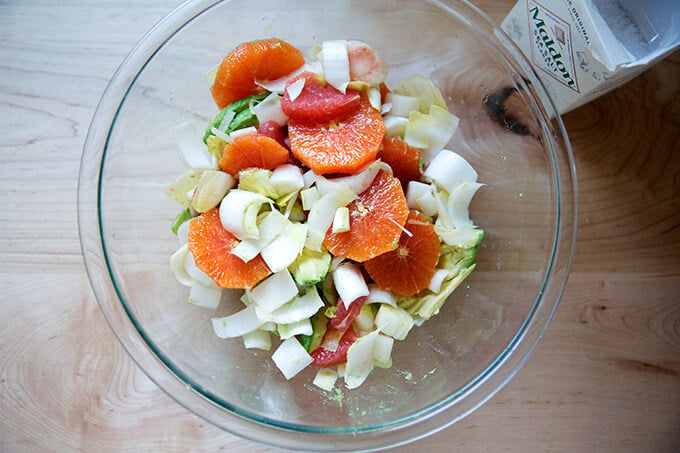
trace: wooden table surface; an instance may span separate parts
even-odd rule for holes
[[[95,105],[120,61],[147,29],[180,3],[176,0],[129,1],[0,1],[0,194],[3,208],[0,225],[0,451],[272,451],[216,429],[179,406],[154,385],[127,356],[107,326],[89,286],[80,251],[76,214],[76,190],[81,149]],[[680,53],[675,54],[623,87],[563,117],[573,145],[579,181],[580,213],[578,241],[573,271],[556,317],[532,357],[513,380],[484,406],[455,426],[396,451],[493,451],[680,452]],[[499,23],[512,5],[511,0],[489,0],[476,2]]]

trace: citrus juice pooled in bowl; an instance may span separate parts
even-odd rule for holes
[[[212,328],[217,336],[232,341],[240,336],[245,347],[271,351],[271,359],[288,380],[310,365],[319,369],[312,383],[325,390],[332,390],[341,376],[348,389],[359,387],[375,368],[390,368],[392,349],[408,339],[408,332],[437,314],[448,297],[475,268],[475,258],[484,233],[469,219],[468,203],[481,186],[474,168],[460,155],[445,148],[458,127],[459,119],[450,113],[438,88],[427,78],[416,74],[392,90],[386,86],[387,64],[373,47],[361,41],[328,40],[313,48],[308,62],[298,48],[277,38],[241,43],[208,73],[211,94],[220,110],[200,134],[193,121],[176,127],[180,155],[190,168],[169,186],[167,194],[184,206],[171,227],[181,244],[169,261],[177,281],[190,287],[188,302],[213,311],[219,306],[224,288],[243,289],[241,309],[228,317],[212,318]]]

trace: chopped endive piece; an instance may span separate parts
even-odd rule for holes
[[[190,200],[187,196],[187,193],[193,190],[198,183],[202,170],[190,170],[183,173],[174,180],[168,187],[165,192],[168,197],[176,201],[185,208],[190,208]]]
[[[377,284],[373,283],[368,285],[369,290],[369,294],[364,302],[365,305],[377,303],[386,304],[396,307],[397,306],[396,301],[394,297],[391,292],[380,289]]]
[[[474,195],[483,184],[472,182],[463,182],[454,189],[449,195],[447,204],[448,218],[451,225],[457,228],[460,228],[465,226],[473,228],[474,225],[469,216],[469,205]]]
[[[385,103],[381,105],[380,111],[381,115],[384,115],[388,114],[392,107],[391,103]]]
[[[331,261],[331,254],[325,251],[315,251],[307,248],[303,248],[302,252],[288,268],[292,274],[297,284],[303,286],[315,285],[325,279],[329,269]]]
[[[272,322],[266,322],[258,329],[260,330],[268,332],[275,332],[277,331],[277,327],[276,323]]]
[[[307,234],[307,225],[299,223],[291,223],[280,234],[261,250],[261,256],[269,268],[274,272],[278,272],[283,270],[293,263],[302,252],[305,242]]]
[[[383,117],[386,129],[385,138],[391,138],[395,137],[402,138],[404,135],[407,126],[410,121],[406,118],[400,117],[388,114]]]
[[[259,232],[258,242],[258,246],[261,250],[283,232],[292,223],[282,214],[276,210],[271,210],[261,215],[258,219],[257,223]]]
[[[202,142],[200,133],[196,127],[196,123],[193,119],[176,127],[175,131],[180,157],[190,168],[197,169],[212,169],[216,167],[216,161],[207,151],[206,145]]]
[[[312,325],[309,319],[303,319],[303,320],[291,323],[285,324],[277,324],[277,328],[280,338],[284,340],[298,335],[312,335],[313,331]]]
[[[304,182],[302,172],[299,166],[288,164],[283,164],[276,168],[272,173],[270,179],[271,185],[276,189],[279,194],[286,194],[295,191],[304,187]]]
[[[180,245],[184,245],[188,243],[188,237],[190,226],[191,221],[186,221],[179,226],[177,230],[177,234],[179,241]]]
[[[415,200],[415,208],[420,211],[426,216],[430,217],[435,216],[438,212],[437,208],[437,204],[433,192],[429,192]]]
[[[350,81],[350,74],[348,50],[346,40],[331,40],[323,42],[319,58],[323,66],[324,74],[327,82],[332,86],[344,94]]]
[[[207,170],[202,173],[191,200],[191,206],[199,213],[206,212],[215,207],[220,203],[228,191],[233,187],[235,182],[232,177],[228,173],[217,170]]]
[[[331,193],[342,188],[345,188],[358,195],[364,192],[372,183],[381,168],[381,160],[375,160],[364,167],[355,175],[333,178],[327,178],[321,175],[315,175],[316,185],[321,196]]]
[[[319,198],[319,193],[317,187],[311,187],[300,191],[300,196],[302,204],[303,210],[309,211],[313,205]]]
[[[192,282],[192,278],[191,277],[186,270],[185,263],[186,258],[189,253],[188,246],[185,244],[180,247],[171,257],[170,262],[170,267],[173,274],[179,283],[185,286],[191,286]]]
[[[229,316],[221,318],[213,318],[211,319],[215,333],[219,338],[233,338],[245,335],[260,328],[265,323],[257,316],[254,305],[251,305]]]
[[[258,246],[258,241],[253,239],[246,239],[239,242],[236,246],[232,248],[230,253],[238,257],[245,263],[249,262],[253,259],[260,253],[260,249]]]
[[[293,225],[278,210],[273,210],[262,214],[258,218],[257,223],[259,234],[258,239],[245,239],[239,242],[230,252],[240,258],[245,262],[248,262],[254,258],[277,237],[285,231],[288,226]]]
[[[336,370],[329,368],[320,368],[317,372],[314,378],[312,383],[316,386],[322,389],[327,391],[331,391],[334,387],[338,377],[338,374]]]
[[[255,79],[255,83],[268,91],[283,94],[286,89],[287,82],[292,79],[296,77],[306,71],[310,71],[312,70],[311,66],[305,63],[304,65],[290,73],[280,78],[273,80],[265,80]],[[304,83],[304,79],[302,79]]]
[[[417,148],[422,149],[422,157],[427,164],[444,148],[454,135],[459,123],[459,118],[448,112],[448,110],[433,105],[429,114],[424,114],[418,111],[414,111],[409,114],[409,120],[404,133],[404,141],[411,146]]]
[[[358,339],[348,348],[347,355],[347,359],[344,377],[346,385],[349,389],[357,388],[364,382],[374,367],[374,348],[379,332],[376,330]]]
[[[270,312],[274,311],[295,297],[298,293],[298,289],[289,272],[285,270],[275,273],[268,277],[253,288],[247,291],[250,299],[258,306]]]
[[[211,85],[213,85],[218,71],[220,66],[220,62],[206,71],[205,76],[206,81]]]
[[[449,150],[442,150],[427,167],[423,175],[427,180],[432,181],[439,187],[450,193],[459,185],[466,182],[473,183],[477,181],[478,175],[472,166],[461,155]]]
[[[444,109],[448,108],[440,91],[429,78],[421,75],[417,75],[408,79],[393,91],[401,95],[417,97],[420,101],[419,110],[426,114],[430,112],[431,106],[437,106]]]
[[[223,227],[237,238],[242,240],[249,238],[257,239],[259,235],[258,227],[256,222],[258,214],[263,204],[268,203],[273,203],[269,199],[259,194],[244,190],[237,189],[233,189],[226,194],[219,207],[220,219]]]
[[[236,112],[232,110],[227,110],[217,126],[215,127],[221,132],[226,133],[232,121],[236,115]],[[206,140],[206,145],[207,143],[207,138]]]
[[[188,302],[189,304],[215,310],[218,307],[222,296],[222,288],[216,287],[210,287],[202,285],[200,282],[192,281]]]
[[[300,78],[294,82],[289,85],[285,90],[286,93],[289,97],[292,102],[296,100],[302,92],[306,82],[306,78]]]
[[[252,110],[256,116],[259,123],[261,124],[267,121],[274,121],[282,126],[287,124],[288,120],[287,116],[283,111],[281,105],[281,97],[276,93],[271,93],[268,97],[258,104],[254,106]]]
[[[350,222],[349,209],[344,206],[338,208],[335,213],[332,225],[332,233],[337,233],[346,232],[350,230]]]
[[[277,199],[281,194],[274,186],[271,181],[272,171],[266,169],[256,168],[248,168],[239,172],[238,179],[239,180],[238,189],[257,193],[268,198]]]
[[[393,348],[394,339],[383,334],[379,334],[376,339],[373,352],[375,366],[383,368],[387,368],[391,367],[392,363],[391,353]]]
[[[375,325],[375,316],[372,305],[363,304],[360,311],[354,321],[355,325],[360,332],[368,332],[372,331]]]
[[[292,208],[297,200],[299,194],[299,190],[295,190],[280,197],[276,200],[276,204],[279,210],[285,209],[284,216],[289,219],[291,212]]]
[[[231,140],[233,140],[241,136],[253,134],[257,134],[257,129],[253,126],[249,126],[241,128],[235,130],[229,134],[230,141]]]
[[[313,250],[320,251],[323,240],[329,227],[331,226],[335,212],[338,207],[345,206],[358,197],[357,195],[346,187],[340,186],[338,189],[321,197],[312,207],[309,213],[307,223],[309,229],[307,240],[305,246]]]
[[[381,111],[382,104],[381,103],[381,94],[379,89],[375,88],[369,88],[368,91],[368,96],[369,102],[373,108],[379,111]]]
[[[410,209],[417,209],[416,200],[422,197],[428,193],[432,194],[432,186],[433,185],[417,181],[409,181],[406,191],[406,195],[407,203]]]
[[[313,359],[295,337],[291,337],[282,342],[281,344],[273,354],[271,358],[286,378],[290,379],[296,375],[313,362]]]
[[[440,292],[443,281],[449,276],[450,272],[445,269],[437,269],[434,274],[432,278],[428,287],[429,290],[436,294]]]
[[[440,217],[435,223],[435,230],[445,244],[463,249],[471,247],[480,242],[483,236],[483,231],[473,227],[465,226],[458,228],[443,225]]]
[[[251,332],[247,333],[242,336],[245,349],[259,349],[269,351],[271,348],[271,343],[270,332],[258,329]]]
[[[316,287],[312,285],[304,295],[296,297],[270,313],[260,307],[256,307],[256,312],[261,319],[267,322],[274,322],[278,324],[289,324],[308,319],[315,315],[324,304],[318,294]]]
[[[410,314],[404,309],[397,307],[396,308],[386,304],[382,304],[379,309],[375,319],[375,323],[379,331],[397,340],[404,340],[413,326],[413,320]]]
[[[408,118],[410,112],[418,110],[420,105],[420,99],[413,96],[407,96],[392,92],[386,94],[386,102],[391,104],[390,112],[389,113],[394,116]]]
[[[224,137],[220,137],[216,135],[211,135],[207,138],[206,142],[208,149],[209,153],[218,161],[222,158],[223,152],[228,140],[224,140],[230,138],[224,134],[220,134]]]
[[[189,251],[185,258],[184,265],[187,272],[191,277],[193,281],[194,280],[207,287],[217,288],[218,286],[216,282],[208,275],[196,266],[195,261],[193,256]]]
[[[332,274],[336,289],[346,308],[355,300],[360,297],[369,295],[369,290],[362,273],[358,266],[352,263],[347,263],[339,266],[334,270]]]
[[[315,179],[316,175],[311,169],[306,171],[303,175],[304,186],[305,188],[309,188],[315,183]]]

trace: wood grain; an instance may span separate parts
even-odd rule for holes
[[[180,3],[176,0],[88,2],[77,0],[56,3],[41,1],[0,3],[0,116],[4,123],[0,140],[0,190],[4,214],[0,218],[0,438],[0,451],[273,451],[221,431],[185,410],[162,392],[133,363],[110,332],[90,290],[79,248],[76,215],[76,190],[80,154],[91,115],[111,75],[131,46],[158,20]],[[574,148],[580,191],[580,230],[572,276],[555,319],[533,356],[514,379],[484,406],[455,426],[397,451],[551,451],[680,452],[680,53],[675,54],[627,85],[563,117]],[[499,22],[512,5],[511,0],[475,2]]]

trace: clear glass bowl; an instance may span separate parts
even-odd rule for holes
[[[296,450],[369,450],[406,443],[437,431],[463,418],[497,392],[523,364],[547,327],[563,291],[573,256],[576,225],[576,183],[571,151],[563,125],[536,74],[503,32],[478,10],[465,1],[390,1],[235,0],[222,2],[198,1],[184,3],[152,29],[129,54],[113,77],[94,115],[82,158],[78,199],[81,245],[91,283],[103,313],[123,346],[152,380],[183,406],[222,429],[258,442]],[[177,155],[173,127],[192,118],[205,122],[217,112],[203,74],[240,42],[277,36],[304,50],[325,39],[349,38],[366,41],[380,51],[389,64],[388,85],[393,86],[411,75],[425,74],[435,81],[461,125],[449,147],[466,156],[487,185],[473,199],[470,216],[486,233],[475,271],[444,305],[439,315],[412,331],[406,341],[396,343],[391,369],[376,369],[361,388],[327,393],[311,385],[313,368],[286,382],[264,351],[245,350],[240,340],[219,340],[211,330],[212,312],[185,304],[187,289],[174,282],[168,260],[179,244],[168,228],[179,207],[163,194],[168,183],[184,170]],[[533,134],[519,134],[514,122],[502,126],[488,115],[489,99],[515,88],[514,118]],[[225,315],[239,309],[238,291],[227,292],[217,315]]]

